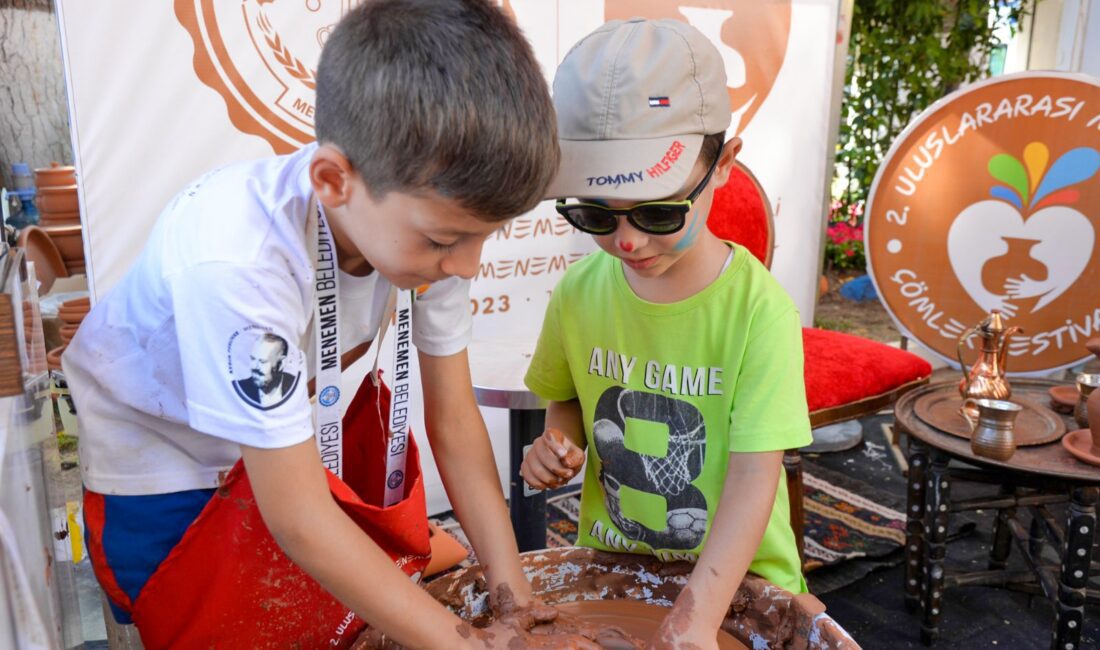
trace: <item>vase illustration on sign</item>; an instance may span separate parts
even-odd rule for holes
[[[1041,240],[1010,237],[1001,237],[1009,249],[1003,254],[987,260],[981,270],[982,285],[993,294],[1006,295],[1010,287],[1015,286],[1011,281],[1025,276],[1037,281],[1046,281],[1049,277],[1049,270],[1046,264],[1032,256],[1032,250]],[[1029,307],[1034,308],[1034,304],[1026,305],[1017,300],[1015,305],[1023,311]],[[1038,302],[1033,298],[1030,302]]]
[[[1096,237],[1095,229],[1087,216],[1072,206],[1081,194],[1070,186],[1090,180],[1100,168],[1100,152],[1086,146],[1067,151],[1047,169],[1049,153],[1045,144],[1034,142],[1025,147],[1023,162],[1007,154],[994,155],[989,164],[990,174],[1000,183],[991,188],[992,199],[974,203],[959,213],[949,229],[947,245],[950,263],[961,285],[975,303],[985,311],[999,310],[1009,317],[1022,313],[1025,301],[1029,304],[1028,314],[1038,312],[1072,287],[1085,270],[1092,255]]]

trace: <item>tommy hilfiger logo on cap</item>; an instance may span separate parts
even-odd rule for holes
[[[670,102],[668,96],[662,96],[660,97],[649,97],[648,102],[650,107],[670,107]]]

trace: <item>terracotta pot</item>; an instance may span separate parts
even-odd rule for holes
[[[35,203],[39,210],[49,213],[69,213],[79,211],[79,206],[77,190],[77,185],[67,185],[65,186],[51,186],[38,188]]]
[[[59,305],[60,308],[69,309],[83,309],[85,312],[90,309],[90,297],[84,296],[85,297],[76,298],[65,301]]]
[[[58,317],[62,322],[72,325],[79,325],[90,310],[90,300],[87,296],[66,301],[60,304],[58,310]]]
[[[67,212],[62,212],[44,211],[40,209],[40,214],[39,225],[43,227],[48,226],[56,226],[79,225],[81,224],[79,211]]]
[[[79,324],[69,324],[67,323],[60,328],[60,337],[63,343],[67,345],[75,335],[79,327]]]
[[[59,310],[58,319],[65,325],[79,325],[87,315],[87,311],[69,311]]]
[[[82,236],[82,229],[80,225],[71,226],[48,226],[43,229],[55,244],[67,266],[74,264],[84,265],[84,250]]]
[[[40,295],[44,295],[49,292],[56,278],[69,276],[64,259],[53,240],[44,229],[33,226],[27,226],[20,231],[16,246],[24,249],[27,262],[34,262],[36,278],[40,282],[39,291]]]
[[[61,357],[67,346],[67,344],[50,350],[46,355],[47,367],[51,370],[62,370],[61,361]]]
[[[76,184],[75,167],[71,166],[63,166],[56,162],[52,162],[50,167],[34,169],[36,187],[41,188]]]

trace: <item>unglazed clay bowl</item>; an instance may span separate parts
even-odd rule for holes
[[[24,249],[26,261],[34,263],[36,279],[40,283],[38,289],[40,295],[44,295],[50,291],[57,277],[67,277],[69,273],[66,268],[64,259],[52,239],[45,230],[34,226],[27,226],[20,231],[16,246]]]
[[[1069,385],[1053,386],[1048,390],[1051,400],[1051,408],[1057,412],[1067,414],[1071,414],[1078,399],[1078,392],[1075,386]]]
[[[65,226],[48,226],[43,229],[49,236],[59,251],[67,267],[74,265],[84,265],[84,249],[82,235],[82,227],[78,224]]]

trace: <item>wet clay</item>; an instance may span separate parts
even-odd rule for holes
[[[633,600],[585,600],[556,604],[560,613],[558,622],[536,627],[530,632],[535,635],[546,634],[580,634],[594,640],[605,650],[633,650],[645,648],[647,641],[655,635],[661,623],[670,612],[669,608]],[[746,646],[724,631],[718,630],[718,650],[748,650]]]
[[[590,549],[573,547],[549,549],[521,554],[521,561],[533,593],[542,603],[557,607],[584,600],[587,607],[599,607],[601,602],[624,601],[646,602],[670,608],[679,599],[695,566],[686,562],[662,562],[652,556],[604,553]],[[749,573],[745,576],[724,617],[721,628],[744,646],[721,646],[734,648],[760,646],[793,650],[857,650],[860,646],[823,611],[823,604],[807,594],[796,596]],[[480,567],[474,566],[447,575],[426,585],[427,592],[476,628],[485,628],[498,619],[490,605],[491,592]],[[569,634],[561,625],[569,622],[570,612],[563,610],[556,624],[562,633]],[[535,631],[555,631],[538,625],[528,633],[528,642],[538,638],[546,639]],[[583,622],[573,616],[575,623],[599,627],[600,621]],[[632,647],[605,643],[604,649]],[[606,631],[616,626],[608,623],[601,628]],[[542,646],[559,650],[562,644]],[[548,638],[556,643],[561,636]],[[661,617],[649,615],[655,622]],[[630,634],[639,639],[645,636]]]

